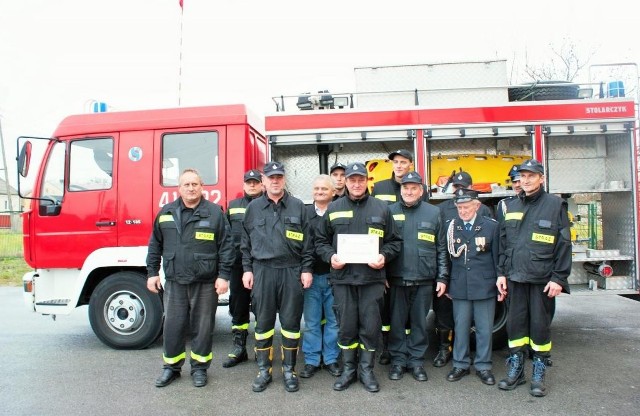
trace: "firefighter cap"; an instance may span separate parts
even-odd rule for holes
[[[462,171],[454,175],[452,182],[452,185],[458,185],[463,187],[464,188],[469,188],[472,184],[472,178],[470,174],[466,172]]]
[[[246,182],[250,180],[254,180],[260,182],[261,180],[261,173],[259,170],[255,169],[251,169],[244,174],[244,182]]]
[[[275,175],[284,175],[285,173],[284,165],[278,162],[272,161],[265,164],[264,168],[264,172],[265,176],[269,177]]]
[[[422,184],[422,179],[420,175],[416,172],[415,171],[411,171],[402,177],[401,182],[401,184],[411,183]]]
[[[407,150],[405,149],[398,149],[398,150],[391,152],[388,156],[388,160],[393,160],[395,156],[399,155],[413,162],[413,154]]]
[[[338,162],[336,163],[330,167],[330,172],[328,173],[332,173],[334,170],[338,169],[342,169],[346,171],[346,165],[340,162]]]
[[[531,159],[522,163],[518,168],[519,172],[526,171],[530,172],[537,173],[544,175],[544,168],[542,164],[537,160],[533,159]]]
[[[355,162],[348,165],[347,166],[345,172],[345,177],[349,177],[355,175],[367,176],[367,172],[364,164],[359,162]]]
[[[460,188],[454,192],[454,200],[455,204],[468,202],[472,200],[478,199],[478,192],[474,190],[465,188]]]
[[[519,165],[513,165],[509,171],[508,175],[510,178],[512,182],[519,181],[520,181]]]

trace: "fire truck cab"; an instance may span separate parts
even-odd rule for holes
[[[37,313],[52,315],[67,314],[77,307],[88,304],[90,323],[97,336],[106,344],[116,348],[145,348],[161,334],[163,312],[161,298],[146,289],[146,252],[153,221],[160,208],[178,197],[179,176],[185,168],[197,168],[204,181],[204,197],[225,207],[228,200],[242,196],[242,178],[245,170],[262,167],[265,163],[266,147],[262,121],[251,115],[243,105],[216,106],[74,115],[63,120],[49,139],[26,137],[18,138],[19,160],[19,193],[29,204],[23,215],[24,258],[34,270],[23,278],[26,303]]]

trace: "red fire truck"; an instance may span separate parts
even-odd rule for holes
[[[25,302],[36,312],[53,315],[70,313],[76,307],[88,304],[90,322],[98,338],[114,348],[145,348],[161,333],[162,309],[160,298],[147,292],[144,282],[146,247],[153,218],[162,205],[177,198],[177,177],[184,167],[195,167],[203,174],[206,198],[225,206],[227,201],[240,195],[242,173],[251,168],[261,168],[266,160],[278,160],[286,165],[288,192],[310,203],[312,179],[336,162],[366,161],[373,181],[390,177],[386,155],[401,147],[415,152],[415,169],[426,179],[432,204],[451,197],[445,186],[448,176],[461,170],[470,172],[485,204],[494,209],[500,199],[512,195],[508,175],[510,166],[533,156],[545,164],[546,189],[567,199],[575,231],[573,270],[569,279],[576,293],[638,293],[638,184],[635,101],[612,91],[603,94],[569,83],[508,86],[502,79],[504,60],[441,66],[356,68],[357,92],[346,94],[319,93],[275,97],[276,111],[262,121],[251,117],[242,105],[76,115],[63,120],[51,138],[40,140],[24,137],[19,139],[20,196],[32,198],[23,218],[25,259],[35,270],[24,277]],[[506,312],[500,303],[494,323],[494,345],[503,345]],[[44,141],[44,152],[36,152],[35,142]],[[29,168],[30,161],[42,160],[37,167]],[[471,79],[470,83],[460,86],[460,79]],[[466,77],[450,76],[458,71]]]

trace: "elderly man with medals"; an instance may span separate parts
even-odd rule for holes
[[[470,353],[470,333],[472,322],[475,326],[476,342],[476,353],[473,362],[477,375],[484,384],[491,385],[495,384],[495,379],[492,373],[492,331],[497,293],[495,285],[497,277],[496,268],[499,246],[499,232],[498,223],[491,218],[477,215],[480,204],[477,191],[461,188],[456,191],[454,198],[459,218],[452,219],[447,229],[447,243],[451,261],[450,281],[448,285],[448,295],[453,300],[454,330],[453,367],[447,376],[447,380],[452,382],[457,381],[470,373],[471,360]]]

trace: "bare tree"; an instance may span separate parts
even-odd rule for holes
[[[564,81],[573,81],[589,63],[596,51],[593,50],[588,53],[584,54],[571,39],[563,38],[561,46],[550,43],[551,58],[543,63],[534,65],[529,62],[528,54],[525,50],[525,64],[524,73],[533,81],[549,80]]]

